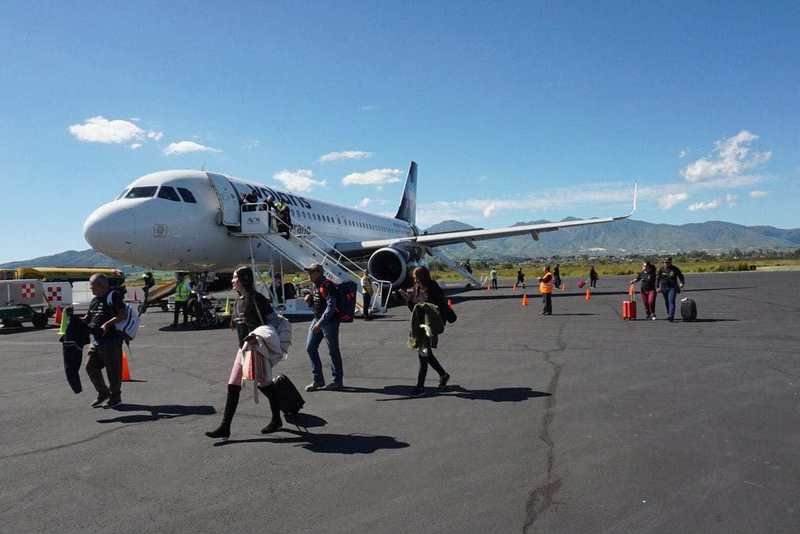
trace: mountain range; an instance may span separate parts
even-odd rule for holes
[[[680,225],[657,224],[628,219],[614,223],[542,233],[538,242],[527,236],[475,242],[477,248],[473,250],[464,245],[452,245],[444,248],[448,253],[457,258],[517,258],[582,255],[601,256],[608,255],[621,256],[633,254],[663,254],[699,250],[715,253],[727,252],[737,248],[741,250],[774,249],[800,249],[800,229],[781,229],[769,226],[746,226],[718,221]],[[0,268],[11,268],[31,266],[85,267],[109,267],[129,271],[138,269],[112,259],[92,248],[80,251],[71,250],[52,255],[1,264]],[[459,221],[447,220],[429,227],[426,233],[435,233],[470,229],[475,228]],[[517,223],[513,226],[550,222],[544,220]]]

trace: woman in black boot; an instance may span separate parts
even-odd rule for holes
[[[253,271],[248,267],[238,267],[234,273],[232,280],[233,289],[239,294],[232,318],[232,326],[236,328],[240,347],[237,353],[228,382],[228,394],[221,424],[217,429],[205,433],[210,438],[228,438],[230,434],[230,426],[238,404],[243,379],[253,380],[259,389],[267,398],[270,404],[271,419],[268,425],[262,429],[262,433],[274,432],[283,426],[272,378],[272,366],[287,356],[281,347],[279,335],[271,323],[275,323],[276,317],[268,300],[255,289]]]
[[[414,284],[411,292],[400,292],[406,298],[409,309],[413,311],[417,304],[428,303],[434,305],[438,311],[442,332],[449,314],[449,307],[442,290],[436,281],[431,279],[429,270],[425,267],[417,267],[413,272],[412,278]],[[439,375],[439,389],[446,388],[450,376],[444,369],[431,350],[437,346],[437,334],[429,332],[418,340],[417,344],[419,364],[418,380],[413,395],[421,395],[424,391],[424,385],[429,364]]]

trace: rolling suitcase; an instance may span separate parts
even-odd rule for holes
[[[681,298],[681,304],[680,308],[681,316],[683,321],[693,321],[697,319],[697,308],[696,303],[693,299],[689,298]]]
[[[279,375],[274,381],[279,408],[285,415],[290,416],[297,414],[302,408],[304,404],[304,400],[294,385],[288,377],[284,375]]]
[[[635,300],[627,300],[623,301],[622,312],[622,316],[623,320],[636,320],[637,312],[637,306]]]

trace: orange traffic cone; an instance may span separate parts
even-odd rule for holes
[[[122,358],[122,368],[121,377],[122,381],[131,381],[131,376],[130,372],[128,359],[126,351],[123,351]]]
[[[521,304],[524,307],[528,306],[528,296],[526,292],[523,296]]]
[[[588,287],[586,288],[585,299],[587,302],[591,300],[591,292],[589,288]]]
[[[62,306],[57,306],[56,309],[54,319],[54,324],[61,326],[62,321],[63,317],[63,311],[61,307]]]

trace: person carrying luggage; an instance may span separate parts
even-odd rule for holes
[[[97,408],[107,401],[107,407],[113,407],[121,403],[121,390],[122,350],[123,336],[114,325],[125,320],[127,315],[122,293],[118,290],[112,290],[106,277],[102,274],[95,273],[90,277],[89,284],[94,297],[89,306],[88,312],[83,319],[89,328],[91,347],[88,353],[88,360],[85,368],[90,380],[97,391],[97,398],[90,406]],[[106,385],[102,375],[102,368],[106,369],[109,385]]]
[[[676,297],[685,284],[685,279],[683,274],[680,269],[672,264],[672,258],[670,256],[664,260],[663,266],[657,271],[657,287],[661,292],[664,298],[669,322],[673,322],[676,308]]]
[[[239,295],[235,303],[232,325],[237,330],[238,348],[228,380],[227,395],[222,421],[216,429],[205,433],[210,438],[229,438],[232,421],[238,406],[243,380],[252,380],[255,386],[269,401],[271,416],[270,422],[262,429],[261,433],[272,433],[282,427],[282,420],[272,373],[273,366],[286,358],[287,354],[282,345],[279,331],[281,319],[274,312],[268,300],[256,290],[252,268],[245,266],[235,269],[232,281],[233,288]]]
[[[436,281],[431,278],[429,270],[425,267],[416,267],[412,274],[413,286],[410,292],[400,291],[412,313],[411,336],[409,341],[412,347],[417,349],[418,353],[419,367],[417,384],[413,391],[413,395],[418,396],[424,394],[424,385],[429,364],[439,375],[439,389],[445,389],[450,377],[433,353],[432,348],[438,348],[438,335],[444,331],[444,326],[449,315],[449,308],[443,291]]]
[[[628,283],[632,285],[640,281],[640,289],[642,300],[644,304],[647,318],[652,320],[656,320],[655,307],[657,274],[655,266],[649,260],[642,263],[642,270],[638,273],[637,277]]]
[[[340,321],[337,308],[338,287],[334,283],[325,277],[322,266],[318,263],[314,263],[306,269],[313,284],[313,292],[306,296],[306,302],[314,311],[314,318],[309,326],[306,347],[311,363],[313,380],[305,389],[308,393],[322,389],[339,391],[343,388],[343,368],[339,342]],[[326,387],[319,352],[319,347],[324,337],[327,342],[332,366],[332,381]]]
[[[542,315],[552,315],[552,295],[554,283],[554,279],[553,275],[550,271],[550,267],[548,264],[544,269],[543,275],[538,279],[539,283],[539,291],[542,296],[543,306]]]

